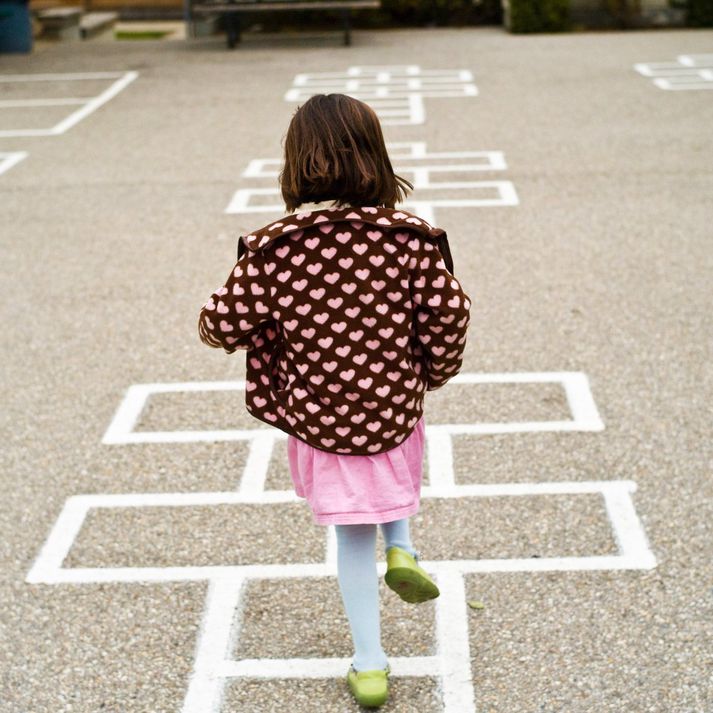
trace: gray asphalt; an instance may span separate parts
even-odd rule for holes
[[[483,601],[484,609],[467,609],[470,669],[477,713],[711,713],[713,706],[713,451],[712,427],[713,263],[713,91],[663,91],[632,69],[636,62],[673,61],[677,55],[713,52],[713,30],[684,30],[513,36],[496,27],[355,32],[352,47],[342,47],[339,33],[252,37],[229,53],[220,37],[183,42],[40,44],[31,56],[2,56],[1,74],[137,70],[139,77],[108,103],[61,136],[0,138],[0,152],[27,151],[29,156],[0,176],[2,227],[3,498],[0,513],[0,711],[15,713],[181,711],[189,684],[206,597],[206,582],[33,583],[25,581],[67,498],[84,494],[234,491],[249,451],[243,442],[102,445],[102,438],[129,385],[148,383],[243,379],[245,357],[209,350],[197,340],[197,311],[233,265],[237,236],[278,216],[223,214],[234,191],[257,183],[241,176],[251,159],[281,156],[281,140],[296,105],[282,100],[296,72],[338,71],[354,65],[419,63],[424,69],[469,69],[478,88],[478,97],[425,99],[425,124],[384,128],[387,141],[427,141],[429,152],[503,150],[508,169],[483,177],[513,181],[519,206],[436,209],[436,219],[448,232],[457,274],[474,303],[463,373],[584,371],[605,430],[457,436],[453,440],[455,481],[461,485],[630,480],[637,485],[631,499],[657,564],[651,569],[485,572],[464,575],[466,599]],[[91,510],[64,563],[65,567],[151,567],[322,562],[325,535],[303,502]],[[425,499],[410,527],[425,560],[615,556],[617,547],[601,498],[589,495]],[[242,631],[231,658],[350,657],[352,650],[335,577],[251,580],[244,593]],[[569,409],[555,385],[447,386],[427,400],[426,422],[432,424],[563,419]],[[342,678],[268,680],[233,677],[226,684],[222,711],[357,711]],[[136,428],[147,430],[248,428],[254,425],[235,394],[164,395],[154,401]],[[437,651],[435,601],[413,608],[400,601],[381,581],[383,640],[389,657],[432,656]],[[393,678],[387,712],[444,711],[437,675]],[[0,128],[44,126],[68,114],[65,106],[29,110],[0,108]],[[267,489],[291,488],[283,440],[269,463]],[[7,97],[38,96],[33,86],[0,87]],[[77,95],[78,86],[47,85],[45,96]],[[80,88],[93,95],[108,85],[98,80]]]

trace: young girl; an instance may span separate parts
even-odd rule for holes
[[[203,343],[226,351],[247,350],[246,409],[257,418],[288,432],[287,451],[295,493],[309,502],[316,524],[336,526],[338,582],[356,650],[346,680],[358,703],[378,707],[387,700],[389,663],[381,642],[375,545],[377,524],[381,525],[387,563],[386,582],[404,601],[419,603],[439,596],[437,585],[418,564],[419,554],[412,546],[408,518],[419,510],[425,439],[423,395],[445,384],[461,368],[471,303],[453,272],[445,231],[432,227],[417,216],[394,207],[414,185],[393,173],[378,118],[368,105],[344,94],[314,95],[294,113],[285,140],[285,162],[279,181],[288,214],[239,240],[238,259],[226,282],[201,309],[198,329]]]

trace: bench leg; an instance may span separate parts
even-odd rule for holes
[[[341,11],[344,30],[344,45],[347,46],[351,45],[350,24],[350,9],[343,8]]]
[[[226,37],[227,47],[230,49],[234,49],[240,40],[241,30],[240,20],[237,15],[237,13],[230,13],[225,15]]]

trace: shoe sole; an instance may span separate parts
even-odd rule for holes
[[[388,695],[385,695],[377,697],[371,697],[359,696],[355,693],[353,688],[351,688],[352,694],[359,705],[365,707],[378,707],[384,705],[388,699]]]
[[[385,577],[386,584],[399,595],[401,599],[409,603],[421,603],[436,598],[440,595],[439,589],[429,578],[425,577],[419,572],[409,568],[394,567],[386,572]]]

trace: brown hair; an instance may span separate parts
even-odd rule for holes
[[[381,206],[392,208],[406,196],[407,187],[412,190],[413,184],[394,173],[385,145],[379,120],[374,110],[365,103],[345,94],[332,93],[312,95],[293,115],[285,137],[285,163],[279,175],[280,187],[287,211],[293,211],[303,203],[334,199],[339,203],[360,206]]]

